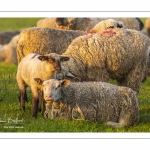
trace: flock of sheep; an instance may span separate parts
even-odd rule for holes
[[[10,40],[8,40],[7,44],[1,42],[0,53],[0,61],[17,64],[18,68],[16,77],[20,93],[19,99],[21,108],[25,110],[25,102],[27,99],[26,87],[30,85],[32,93],[32,116],[37,117],[38,111],[42,110],[44,117],[52,119],[58,118],[65,119],[86,120],[97,121],[116,128],[134,125],[138,123],[139,119],[139,109],[137,97],[141,87],[141,82],[146,80],[147,75],[149,75],[150,63],[150,19],[147,19],[145,25],[145,29],[143,29],[144,25],[139,18],[46,18],[37,22],[37,27],[31,27],[21,31]],[[109,83],[109,79],[115,79],[119,85],[113,85]],[[44,104],[42,101],[42,92],[44,95]]]

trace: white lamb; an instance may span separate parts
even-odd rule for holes
[[[53,53],[42,55],[36,53],[32,53],[30,54],[29,54],[22,59],[18,66],[17,75],[17,80],[20,92],[19,100],[20,102],[21,107],[25,110],[25,102],[27,99],[26,91],[26,87],[29,86],[31,87],[32,95],[32,115],[33,117],[37,117],[37,113],[38,107],[40,108],[39,100],[41,95],[41,86],[35,83],[34,79],[35,77],[40,78],[44,80],[46,80],[54,77],[55,72],[57,73],[61,71],[61,61],[67,61],[70,59],[67,57],[63,56]]]

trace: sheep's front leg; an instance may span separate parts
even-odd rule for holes
[[[42,97],[43,95],[41,90],[38,91],[39,97],[38,95],[39,99],[38,110],[40,113],[42,109],[42,104],[43,98]]]
[[[17,76],[17,80],[19,88],[20,93],[19,97],[19,101],[21,109],[25,110],[25,101],[27,101],[26,86],[27,88],[27,86],[22,79],[23,78],[18,78]]]
[[[39,99],[38,95],[39,97],[38,90],[38,89],[33,87],[31,88],[32,92],[32,117],[37,117],[38,109],[39,103]]]
[[[24,111],[25,109],[25,101],[27,101],[26,88],[22,89],[20,89],[20,93],[19,98],[20,106]]]

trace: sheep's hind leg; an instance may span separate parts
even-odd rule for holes
[[[141,83],[143,78],[144,68],[142,65],[137,65],[135,68],[130,71],[126,77],[127,78],[124,78],[117,80],[119,86],[125,86],[131,88],[133,91],[134,89],[134,91],[137,96],[141,87]]]
[[[124,120],[120,121],[119,123],[111,121],[106,122],[105,124],[109,126],[111,126],[115,128],[121,128],[126,126],[126,124]]]

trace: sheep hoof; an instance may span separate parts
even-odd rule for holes
[[[37,115],[32,115],[32,117],[37,118]]]

